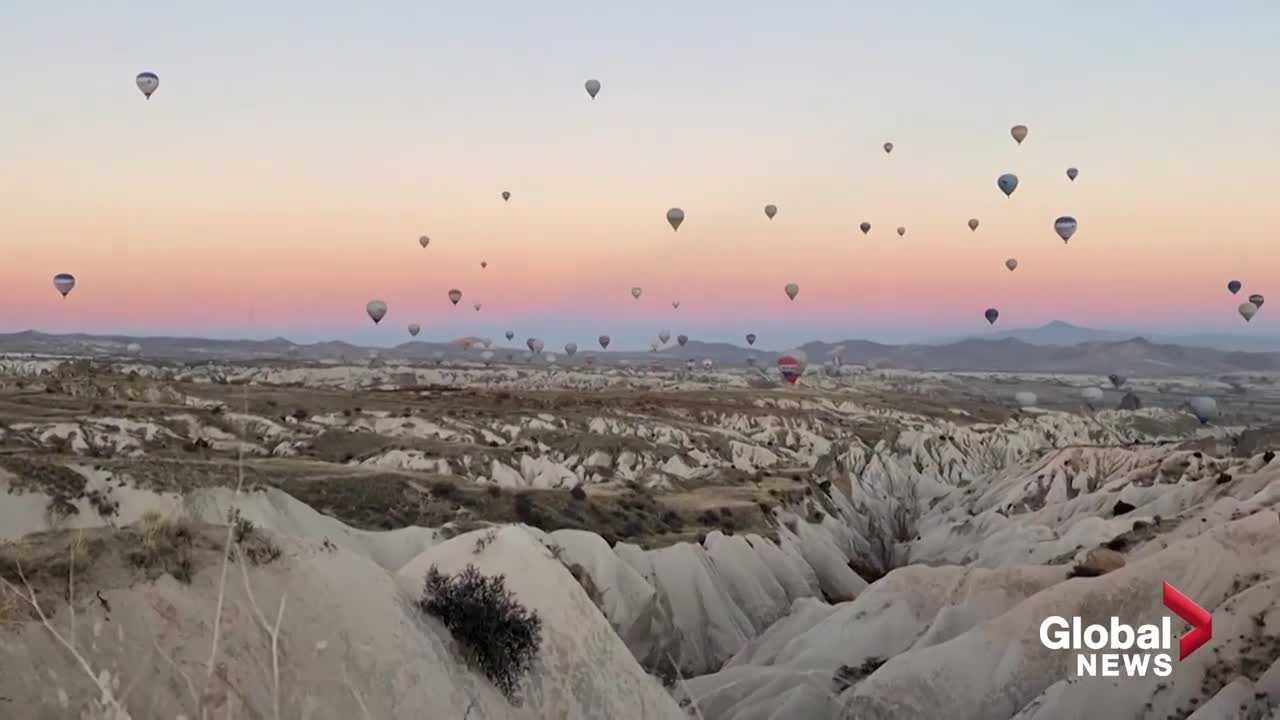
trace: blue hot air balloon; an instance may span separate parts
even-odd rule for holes
[[[1006,196],[1010,196],[1016,189],[1019,183],[1017,176],[1011,173],[1007,173],[1000,176],[997,180],[997,186]]]
[[[984,315],[987,320],[990,324],[994,324],[999,316],[999,311],[995,308],[989,308],[985,311]]]
[[[1227,284],[1227,288],[1233,295],[1237,294],[1242,287],[1242,283],[1238,280],[1232,280]]]
[[[1062,238],[1065,244],[1069,240],[1076,231],[1078,224],[1075,218],[1068,216],[1063,216],[1056,219],[1054,223],[1055,232]]]

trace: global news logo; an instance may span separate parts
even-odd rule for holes
[[[1095,624],[1085,625],[1080,617],[1049,616],[1040,624],[1040,640],[1047,649],[1076,651],[1076,677],[1168,677],[1173,671],[1172,621],[1167,615],[1157,624],[1146,624],[1134,627],[1124,623],[1117,617],[1110,617],[1107,625]],[[1190,624],[1193,628],[1178,639],[1178,659],[1183,660],[1212,638],[1212,619],[1210,614],[1168,583],[1163,581],[1163,603],[1173,613]]]

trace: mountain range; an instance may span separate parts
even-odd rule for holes
[[[1096,331],[1059,322],[1040,327],[952,341],[891,345],[856,339],[834,342],[811,342],[801,346],[811,365],[838,359],[846,365],[937,371],[981,371],[1122,374],[1136,376],[1193,375],[1280,371],[1280,351],[1253,352],[1157,341],[1141,337],[1117,338],[1115,331]],[[245,360],[258,361],[336,361],[363,362],[375,356],[388,360],[426,361],[438,358],[479,360],[478,352],[453,343],[410,341],[392,348],[370,348],[339,341],[296,344],[284,338],[247,340],[46,333],[27,331],[0,335],[0,354],[27,353],[109,357],[126,355],[129,343],[139,343],[143,358],[189,362]],[[708,358],[720,366],[742,366],[752,356],[762,364],[773,363],[778,353],[744,348],[730,343],[690,341],[684,349],[673,344],[656,352],[607,351],[584,348],[578,356],[592,355],[602,364],[626,359],[633,364],[658,362],[669,366]],[[497,362],[524,360],[526,348],[514,344],[493,346]],[[545,352],[555,352],[565,360],[558,348],[546,348]],[[1092,339],[1101,332],[1104,339]]]

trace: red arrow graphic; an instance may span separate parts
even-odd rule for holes
[[[1179,660],[1183,660],[1212,638],[1212,619],[1210,614],[1167,582],[1163,582],[1163,604],[1179,617],[1192,625],[1192,630],[1183,635],[1179,640]]]

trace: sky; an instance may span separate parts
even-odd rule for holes
[[[984,309],[1000,309],[999,329],[1063,320],[1086,326],[1172,332],[1226,331],[1280,335],[1280,311],[1267,306],[1246,326],[1235,309],[1249,292],[1280,294],[1280,140],[1280,91],[1264,69],[1280,67],[1280,4],[1240,0],[1227,13],[1202,2],[792,2],[423,2],[130,2],[11,0],[0,5],[0,329],[352,341],[387,347],[408,340],[407,324],[422,324],[420,339],[447,340],[461,335],[542,337],[549,347],[611,333],[618,348],[644,348],[660,327],[708,341],[736,341],[755,331],[764,347],[857,337],[894,341],[985,332]],[[1052,231],[1059,214],[1077,217],[1080,230],[1066,245]],[[142,70],[158,73],[161,86],[148,102],[133,84]],[[75,273],[79,284],[65,301],[52,287],[55,272]],[[994,182],[1005,171],[1019,175],[1020,187],[1007,199]],[[374,297],[390,306],[378,327],[364,313]],[[687,213],[677,233],[664,220],[673,205]],[[1030,129],[1021,147],[1008,134],[1019,122]],[[582,87],[587,77],[603,83],[594,101]],[[1239,297],[1225,291],[1230,278],[1245,283]],[[794,302],[782,292],[788,281],[801,285]],[[465,294],[457,308],[446,299],[451,287]]]

